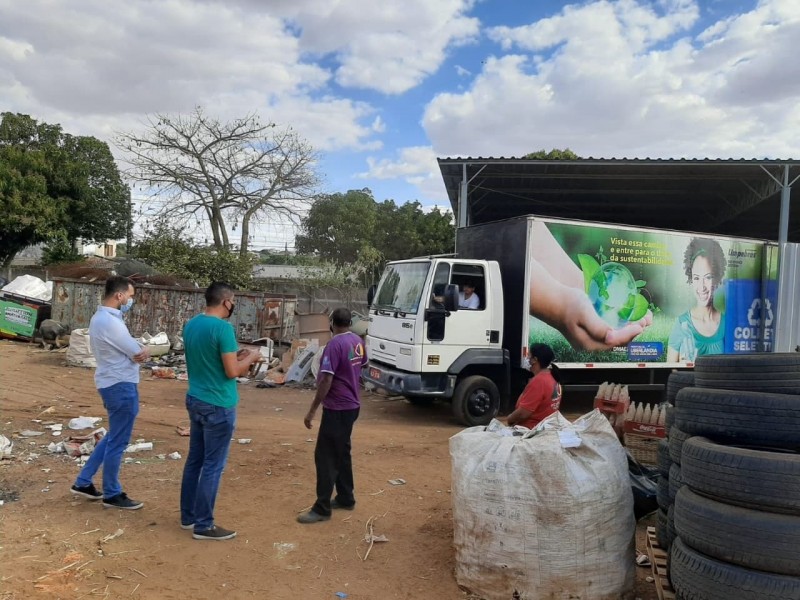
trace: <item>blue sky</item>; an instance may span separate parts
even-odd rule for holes
[[[570,3],[542,0],[415,0],[377,2],[361,0],[166,0],[161,1],[81,0],[66,2],[0,0],[0,109],[29,113],[44,121],[62,123],[67,131],[112,141],[115,131],[136,129],[147,114],[189,112],[196,104],[225,119],[257,111],[265,118],[294,127],[321,152],[322,192],[370,187],[378,200],[419,201],[428,206],[446,202],[435,156],[513,156],[540,149],[569,147],[582,156],[800,158],[800,0],[593,0]],[[254,235],[254,247],[280,247],[293,236],[290,228],[275,223],[262,225]]]

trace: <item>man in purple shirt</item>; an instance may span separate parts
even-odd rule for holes
[[[317,479],[316,487],[317,499],[310,511],[297,517],[298,522],[306,524],[329,520],[333,509],[353,510],[355,504],[351,454],[351,434],[360,409],[359,389],[361,368],[368,361],[362,339],[349,331],[352,317],[351,311],[345,308],[337,308],[331,315],[333,338],[324,348],[317,384],[317,390],[308,414],[304,418],[304,425],[310,430],[318,407],[322,403],[323,411],[315,451],[315,460]],[[336,497],[331,499],[335,487]]]

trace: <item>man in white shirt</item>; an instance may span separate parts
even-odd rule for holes
[[[92,352],[96,360],[95,383],[108,415],[108,433],[97,445],[71,488],[72,494],[92,500],[102,500],[103,507],[133,510],[141,508],[143,503],[130,499],[123,491],[118,478],[123,453],[130,440],[135,420],[139,410],[138,384],[139,380],[139,363],[149,360],[149,351],[143,348],[130,334],[121,316],[133,306],[134,287],[126,277],[114,276],[106,281],[104,298],[90,322],[89,333]],[[102,465],[103,471],[103,492],[98,492],[92,482],[92,478]]]
[[[459,294],[459,309],[477,310],[480,306],[480,301],[479,297],[475,292],[475,287],[474,282],[465,282],[462,287],[464,289]]]

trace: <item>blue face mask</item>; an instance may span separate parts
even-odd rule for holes
[[[134,299],[130,297],[126,303],[120,306],[120,310],[123,314],[124,313],[128,312],[132,307],[134,303]]]

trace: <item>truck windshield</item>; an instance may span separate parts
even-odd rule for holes
[[[416,314],[419,307],[422,293],[430,266],[429,262],[389,264],[381,279],[377,293],[371,308]]]

